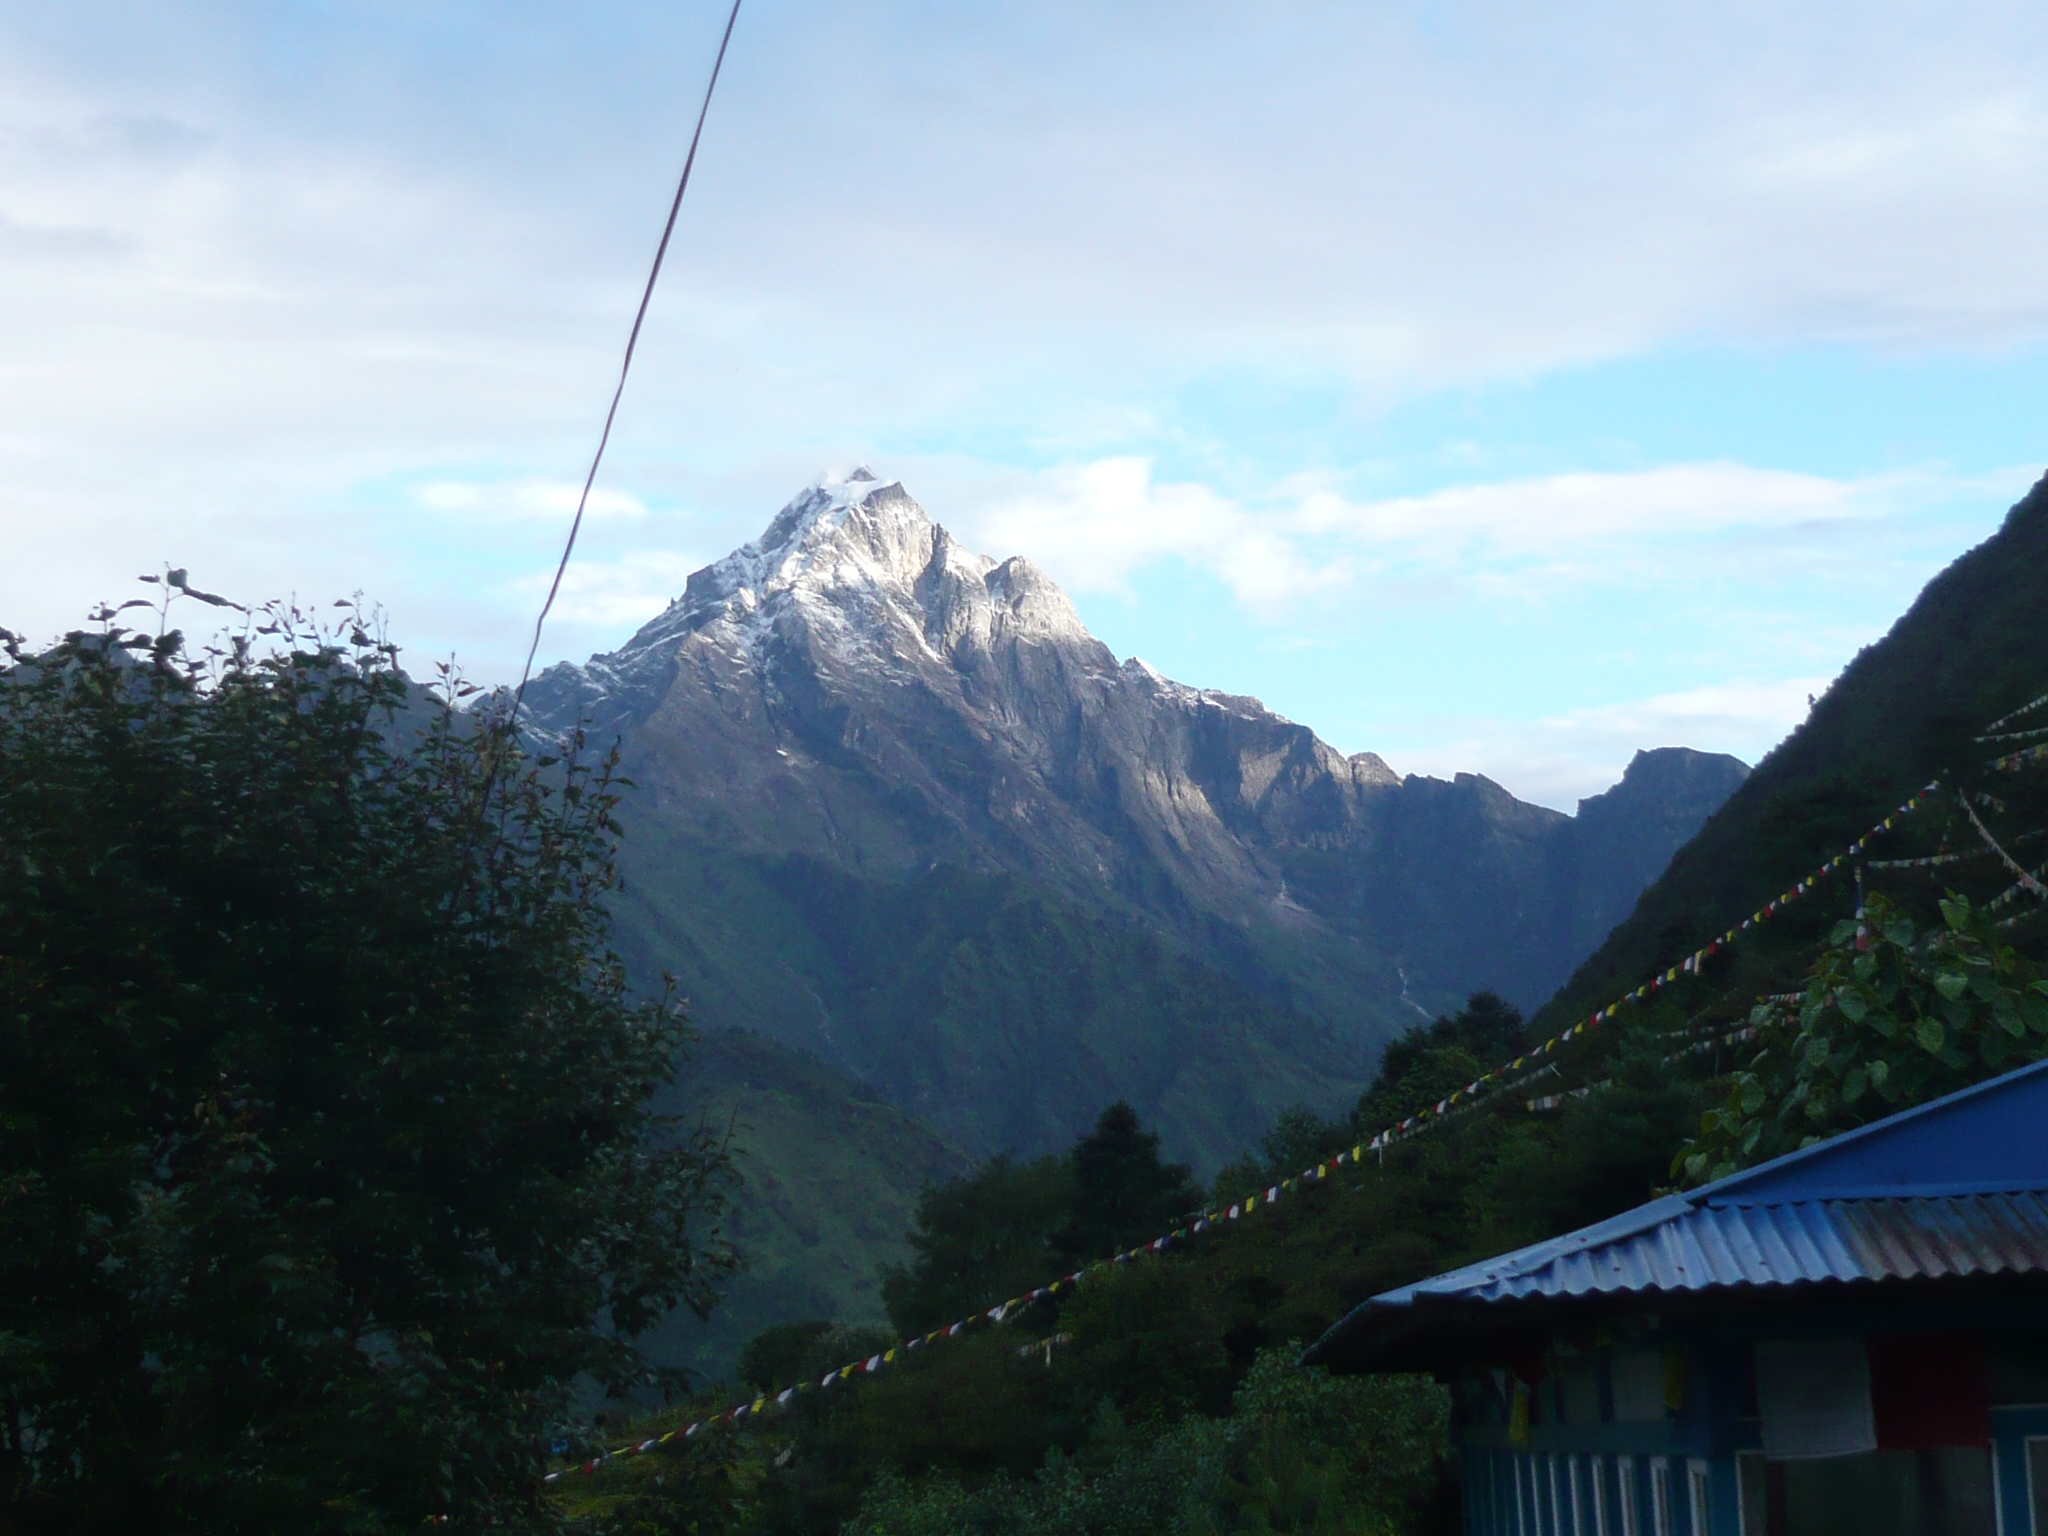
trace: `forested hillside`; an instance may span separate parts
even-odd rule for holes
[[[1535,1019],[1539,1028],[1565,1024],[1646,976],[1671,965],[1753,910],[1761,893],[1776,892],[1929,780],[1965,769],[1984,755],[1969,739],[1988,721],[2041,691],[2048,666],[2048,479],[2012,508],[1999,532],[1938,574],[1884,638],[1859,653],[1786,741],[1767,756],[1644,893],[1634,911],[1578,969]],[[1790,914],[1739,958],[1743,979],[1760,991],[1796,968],[1837,914],[1818,905]]]
[[[1735,759],[1673,747],[1644,753],[1582,819],[1523,802],[1481,776],[1402,777],[1369,751],[1347,756],[1254,699],[1186,686],[1102,645],[1054,582],[1020,555],[998,562],[967,550],[905,491],[861,470],[800,492],[754,541],[690,576],[685,592],[618,650],[541,672],[523,697],[528,724],[543,737],[587,726],[594,740],[619,740],[633,790],[622,807],[621,948],[644,986],[676,974],[704,1027],[750,1027],[844,1069],[973,1151],[1049,1152],[1070,1142],[1111,1099],[1126,1098],[1160,1128],[1172,1153],[1211,1170],[1296,1101],[1333,1114],[1356,1098],[1384,1041],[1483,985],[1530,1006],[1548,993],[1747,771]]]
[[[1570,1021],[1657,980],[1598,1027],[1560,1036],[1488,993],[1394,1041],[1353,1112],[1329,1120],[1301,1110],[1282,1116],[1254,1151],[1197,1192],[1130,1115],[1108,1116],[1060,1158],[992,1160],[919,1201],[908,1261],[884,1272],[889,1331],[835,1330],[829,1320],[758,1342],[750,1391],[792,1390],[735,1419],[732,1394],[714,1393],[647,1422],[650,1432],[709,1420],[683,1447],[571,1475],[562,1496],[595,1530],[690,1517],[733,1532],[1050,1536],[1055,1532],[1453,1531],[1457,1516],[1439,1486],[1443,1401],[1426,1381],[1339,1382],[1295,1363],[1301,1347],[1367,1295],[1623,1211],[1664,1189],[1766,1158],[2048,1054],[2048,901],[2013,857],[2048,838],[2048,657],[2037,634],[2048,498],[2037,489],[1996,537],[1939,578],[1885,642],[1862,655],[1773,768],[1755,803],[1719,816],[1656,890],[1669,921],[1652,965],[1624,972],[1628,940],[1656,919],[1649,903],[1551,1012]],[[1940,788],[1911,796],[1938,767]]]
[[[705,1381],[729,1377],[748,1338],[786,1319],[829,1316],[860,1325],[885,1319],[879,1269],[910,1256],[907,1236],[920,1190],[966,1172],[971,1160],[960,1148],[827,1064],[746,1030],[703,1031],[691,1040],[673,1080],[657,1099],[657,1109],[727,1144],[740,1185],[727,1229],[744,1262],[720,1306],[703,1322],[686,1313],[673,1316],[645,1342],[649,1352]]]

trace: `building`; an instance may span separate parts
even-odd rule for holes
[[[1467,1532],[1481,1536],[2048,1536],[2048,1062],[2042,1062],[1688,1193],[1666,1197],[1592,1227],[1371,1298],[1333,1327],[1307,1356],[1338,1371],[1430,1371],[1452,1386]]]

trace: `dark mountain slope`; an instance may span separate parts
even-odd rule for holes
[[[824,1063],[742,1030],[709,1030],[691,1048],[688,1067],[660,1107],[665,1111],[731,1129],[745,1186],[732,1214],[732,1231],[747,1264],[708,1325],[683,1312],[670,1319],[656,1345],[659,1357],[717,1380],[728,1372],[747,1338],[769,1324],[808,1316],[877,1323],[884,1320],[876,1272],[879,1265],[905,1260],[917,1197],[927,1182],[943,1182],[969,1166],[962,1150]]]
[[[704,1019],[761,1032],[835,1065],[980,1156],[1010,1147],[1037,1151],[1066,1145],[1087,1129],[1104,1103],[1123,1097],[1166,1130],[1169,1153],[1211,1169],[1257,1139],[1286,1106],[1305,1102],[1327,1112],[1353,1102],[1367,1079],[1366,1049],[1313,1018],[1280,1009],[1131,920],[1078,908],[1025,877],[945,866],[899,879],[866,879],[800,855],[751,860],[672,838],[632,843],[631,901],[622,904],[619,944],[633,969],[668,968]]]
[[[1100,644],[1056,585],[1021,557],[995,562],[966,550],[897,485],[862,472],[809,489],[778,513],[760,539],[690,577],[685,593],[617,652],[537,676],[526,698],[535,725],[558,731],[581,719],[620,739],[634,791],[622,807],[628,882],[619,910],[637,975],[680,974],[706,1025],[743,1024],[836,1062],[977,1149],[1058,1147],[1120,1095],[1156,1119],[1176,1154],[1206,1164],[1239,1148],[1290,1099],[1330,1111],[1356,1091],[1381,1040],[1485,986],[1533,1003],[1566,973],[1606,911],[1619,911],[1709,809],[1700,787],[1734,782],[1741,765],[1663,752],[1610,793],[1614,812],[1581,822],[1517,800],[1483,777],[1401,778],[1370,752],[1347,757],[1253,699],[1182,686]]]
[[[1684,956],[1800,876],[1931,778],[1984,757],[1970,739],[1986,721],[2048,689],[2048,479],[2013,507],[1998,532],[1937,575],[1885,637],[1858,654],[1794,733],[1765,759],[1644,893],[1631,914],[1587,960],[1535,1020],[1539,1031],[1568,1021]],[[1801,903],[1744,947],[1738,963],[1760,984],[1806,952],[1841,912],[1840,899]]]

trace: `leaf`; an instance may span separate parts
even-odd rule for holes
[[[1868,1074],[1862,1065],[1851,1066],[1844,1075],[1841,1087],[1841,1100],[1846,1105],[1854,1104],[1868,1089]]]
[[[186,570],[179,569],[170,572],[165,578],[166,584],[197,600],[212,606],[230,608],[245,612],[249,611],[245,606],[224,597],[189,586]]]
[[[1924,1050],[1931,1054],[1940,1053],[1946,1041],[1946,1032],[1940,1022],[1932,1018],[1922,1020],[1913,1030],[1914,1037]]]
[[[2013,1038],[2024,1038],[2027,1031],[2027,1024],[2021,1013],[2017,998],[2007,995],[1999,998],[1993,1005],[1993,1016],[2000,1029]]]
[[[1869,1004],[1859,993],[1845,989],[1838,996],[1836,1002],[1838,1010],[1853,1023],[1861,1022],[1869,1012]]]
[[[1811,1036],[1805,1043],[1803,1053],[1806,1065],[1810,1068],[1820,1068],[1826,1064],[1829,1054],[1829,1042],[1822,1036]]]
[[[1912,945],[1915,934],[1914,924],[1908,919],[1900,917],[1887,920],[1884,924],[1882,932],[1885,940],[1901,949],[1908,948]]]
[[[2021,999],[2020,1007],[2028,1029],[2037,1034],[2048,1034],[2048,1001],[2030,995]]]
[[[1933,979],[1936,990],[1945,998],[1953,1000],[1961,997],[1969,989],[1969,977],[1960,971],[1944,971],[1936,974]]]

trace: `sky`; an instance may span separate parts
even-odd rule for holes
[[[746,0],[583,543],[542,646],[542,662],[610,649],[819,474],[867,463],[986,555],[1026,554],[1063,584],[1104,641],[1187,683],[1257,696],[1347,752],[1376,750],[1402,772],[1474,771],[1563,810],[1615,780],[1635,749],[1680,744],[1758,759],[1943,565],[1990,533],[2048,460],[2048,7],[1993,3],[1464,4]],[[416,663],[451,655],[478,681],[515,677],[590,453],[724,17],[723,3],[80,3],[0,13],[0,625],[45,640],[168,565],[237,598],[368,596]]]

